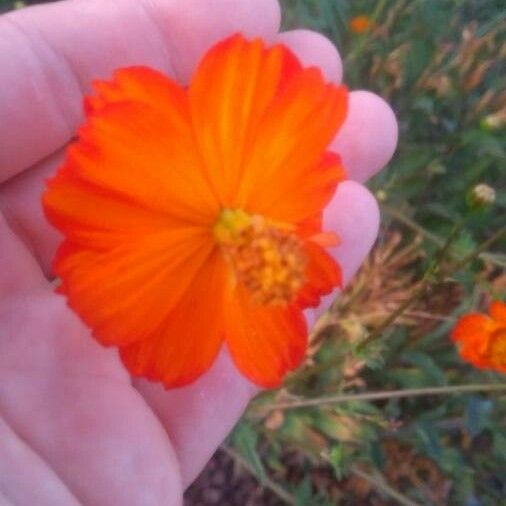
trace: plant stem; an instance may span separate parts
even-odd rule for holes
[[[279,409],[291,409],[311,407],[348,402],[361,401],[377,401],[398,398],[439,395],[456,394],[472,392],[506,392],[506,383],[494,383],[490,384],[482,384],[460,385],[411,389],[405,389],[388,391],[357,393],[359,394],[345,394],[293,401],[276,403],[264,407],[269,411]]]
[[[387,328],[396,321],[398,317],[402,315],[411,305],[422,297],[428,287],[433,282],[432,278],[437,272],[439,264],[445,257],[452,244],[464,226],[465,220],[462,220],[456,224],[445,242],[436,254],[426,270],[418,287],[408,299],[407,299],[394,311],[358,345],[358,350],[362,350],[366,346],[380,337]],[[440,274],[436,280],[440,282]]]
[[[374,341],[392,324],[396,321],[399,316],[403,315],[406,310],[422,297],[426,290],[427,284],[425,279],[418,288],[413,293],[413,294],[400,305],[377,327],[362,341],[358,344],[357,349],[361,350],[370,343]]]
[[[391,207],[387,205],[383,204],[380,209],[393,218],[410,228],[415,232],[425,237],[431,241],[439,247],[443,246],[444,240],[435,234],[426,229],[400,211]]]
[[[227,446],[223,445],[219,448],[239,465],[245,469],[256,478],[259,483],[267,488],[287,504],[294,506],[296,505],[296,498],[293,496],[268,477],[260,479],[252,466],[238,453],[233,449]]]
[[[400,211],[387,205],[383,204],[380,209],[388,215],[404,225],[427,239],[440,248],[445,244],[442,238],[426,229]],[[492,244],[499,240],[501,235],[504,234],[504,226],[499,232],[486,241],[467,257],[459,261],[463,265],[467,265],[469,257],[473,256],[472,260],[476,257],[488,262],[494,263],[501,267],[503,267],[499,260],[496,259],[494,253],[486,251]]]
[[[457,271],[460,270],[471,262],[475,259],[483,254],[485,250],[506,235],[506,226],[503,226],[502,228],[479,246],[472,252],[461,260],[454,266],[452,268],[453,271]]]

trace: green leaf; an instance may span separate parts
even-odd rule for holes
[[[256,450],[258,439],[258,434],[247,421],[242,421],[236,428],[233,433],[232,436],[233,445],[246,460],[253,466],[256,475],[260,481],[264,480],[266,476],[265,470],[261,460]]]
[[[414,83],[425,69],[432,58],[433,52],[433,43],[428,39],[424,39],[419,37],[414,39],[413,39],[408,57],[406,61],[406,79],[408,86]]]
[[[465,257],[475,251],[477,245],[475,241],[469,232],[465,230],[463,230],[453,244],[450,250],[458,257]]]
[[[295,498],[295,502],[296,506],[307,506],[312,504],[312,489],[310,477],[306,476],[303,480],[297,487],[294,494]]]
[[[397,368],[393,369],[387,370],[386,375],[388,382],[392,381],[399,385],[400,387],[405,389],[414,388],[428,387],[432,385],[431,381],[423,371],[417,368]]]
[[[451,475],[458,477],[461,475],[464,467],[463,459],[461,453],[457,449],[453,448],[444,448],[441,455],[440,459],[438,460],[439,464],[444,471]]]
[[[443,371],[431,356],[420,351],[410,351],[402,354],[402,359],[408,363],[415,366],[425,374],[430,381],[437,385],[446,385],[447,383],[445,375]]]
[[[378,469],[382,469],[385,465],[386,461],[381,444],[378,440],[370,441],[369,448],[369,453],[371,460]]]
[[[478,397],[472,397],[467,404],[464,419],[464,424],[468,433],[473,437],[477,436],[481,432],[491,424],[490,416],[493,409],[493,404],[491,400]]]
[[[344,465],[344,448],[342,444],[338,443],[331,448],[330,455],[330,462],[332,466],[337,479],[342,480],[345,473],[343,463]]]
[[[504,435],[497,430],[494,434],[493,448],[493,452],[496,457],[502,461],[506,462],[506,432]]]
[[[432,424],[424,421],[419,421],[415,424],[416,432],[424,450],[428,456],[438,461],[442,455],[442,448],[439,440],[439,436]]]
[[[442,32],[446,32],[448,29],[448,24],[450,20],[450,10],[447,2],[443,2],[442,0],[425,0],[420,3],[420,16],[426,25],[434,34],[438,34]]]

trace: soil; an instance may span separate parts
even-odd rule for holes
[[[280,501],[275,495],[268,490],[263,489],[252,475],[237,468],[231,458],[222,451],[218,451],[195,482],[186,492],[184,506],[211,506],[215,505],[226,506],[287,506],[284,502]]]

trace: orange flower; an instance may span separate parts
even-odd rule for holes
[[[366,15],[359,15],[352,18],[350,22],[350,28],[352,32],[357,34],[361,34],[369,30],[373,25],[373,21]]]
[[[500,301],[494,301],[490,307],[490,317],[482,314],[476,313],[465,315],[459,319],[452,332],[452,340],[459,344],[459,352],[462,358],[479,368],[488,369],[494,369],[501,372],[506,372],[506,304]]]
[[[325,150],[347,116],[347,88],[325,83],[317,68],[303,68],[294,55],[281,44],[267,49],[261,40],[248,41],[237,34],[217,44],[204,57],[187,89],[160,73],[140,66],[118,70],[111,82],[95,82],[96,95],[86,100],[86,120],[57,175],[49,182],[44,198],[45,215],[66,237],[54,260],[54,271],[61,279],[60,291],[102,344],[119,346],[121,358],[132,374],[163,382],[167,387],[188,384],[209,368],[224,342],[241,372],[256,384],[267,387],[278,386],[286,372],[300,364],[306,348],[307,330],[302,308],[318,305],[320,297],[342,283],[340,268],[323,247],[337,244],[337,236],[321,231],[322,211],[345,176],[338,155]]]

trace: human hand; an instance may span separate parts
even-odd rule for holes
[[[61,162],[63,150],[82,120],[81,103],[92,79],[109,77],[114,69],[134,64],[149,65],[185,83],[204,51],[216,41],[234,32],[285,43],[307,64],[319,65],[329,80],[341,81],[341,64],[335,48],[320,35],[305,31],[278,33],[280,14],[276,0],[69,0],[65,2],[20,11],[0,17],[0,65],[3,85],[0,100],[0,208],[5,219],[0,216],[0,461],[0,499],[18,504],[56,505],[87,504],[181,504],[183,489],[190,483],[242,413],[256,389],[236,371],[225,351],[207,374],[189,387],[168,391],[142,380],[132,381],[113,350],[102,348],[53,291],[48,279],[51,260],[60,238],[43,218],[40,200],[45,180]],[[384,101],[367,92],[352,92],[349,117],[332,147],[341,154],[351,179],[361,182],[385,165],[395,148],[397,132],[394,116]],[[343,268],[345,280],[350,279],[373,243],[378,229],[378,211],[373,197],[357,182],[343,182],[325,213],[325,230],[335,230],[343,240],[335,255]],[[306,313],[311,324],[318,312]]]

